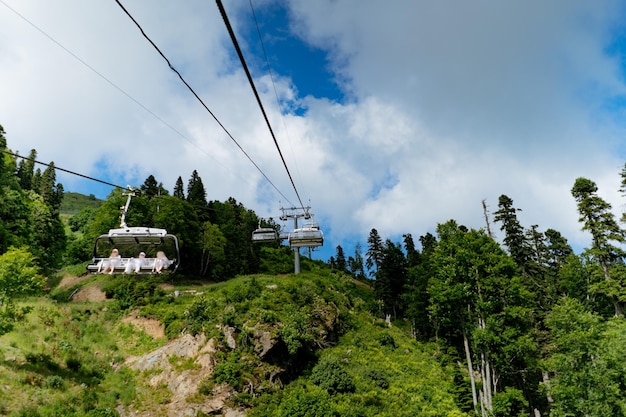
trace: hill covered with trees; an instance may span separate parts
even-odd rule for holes
[[[425,233],[416,240],[407,231],[401,243],[382,238],[373,227],[366,242],[347,257],[340,245],[328,263],[303,259],[303,274],[292,275],[292,250],[279,244],[254,245],[249,237],[260,219],[233,198],[211,202],[196,170],[185,185],[180,176],[171,195],[153,175],[146,179],[126,216],[127,224],[163,228],[179,237],[181,248],[181,268],[174,278],[84,275],[96,237],[119,225],[124,190],[114,189],[107,199],[61,216],[65,192],[56,181],[53,162],[43,171],[35,167],[36,150],[25,159],[12,154],[0,129],[0,342],[0,413],[15,416],[131,416],[166,415],[339,416],[471,416],[626,416],[625,320],[626,280],[623,245],[626,234],[591,179],[574,179],[571,193],[578,206],[581,228],[591,234],[592,246],[577,255],[559,231],[520,224],[512,197],[502,194],[492,217],[485,211],[485,229],[470,229],[451,219],[436,225],[435,234]],[[504,233],[502,244],[493,239],[492,227]],[[90,290],[99,297],[80,297]],[[626,193],[626,167],[621,173]]]

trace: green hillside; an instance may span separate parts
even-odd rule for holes
[[[74,192],[65,192],[61,201],[60,210],[61,214],[74,214],[86,208],[91,208],[96,209],[101,205],[103,201],[96,198],[93,194],[89,195],[86,195]]]
[[[463,376],[436,345],[418,343],[400,329],[375,318],[367,312],[372,303],[372,290],[346,275],[322,272],[293,275],[270,276],[266,275],[245,276],[215,285],[159,283],[148,279],[114,279],[100,276],[76,277],[67,275],[47,298],[31,299],[20,305],[28,310],[12,332],[2,337],[0,348],[0,413],[10,416],[131,416],[188,415],[222,415],[228,411],[257,416],[462,416],[453,378]],[[116,298],[104,300],[104,292]]]

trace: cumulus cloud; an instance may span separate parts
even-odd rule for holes
[[[404,232],[416,236],[433,231],[437,223],[453,218],[470,227],[483,227],[482,199],[495,211],[499,194],[507,194],[516,202],[523,225],[558,229],[576,245],[585,246],[589,238],[579,230],[575,204],[569,191],[578,175],[597,181],[601,193],[619,212],[623,204],[617,191],[624,154],[624,124],[618,104],[626,92],[617,36],[623,31],[624,6],[619,2],[529,1],[519,3],[399,0],[389,3],[358,0],[295,0],[288,2],[289,35],[327,55],[326,69],[344,96],[340,100],[301,92],[288,74],[255,72],[257,86],[291,173],[305,205],[311,205],[327,236],[324,259],[340,244],[349,250],[356,239],[364,243],[371,228],[398,241]],[[76,0],[61,0],[52,4],[31,1],[2,0],[0,7],[0,117],[11,148],[25,155],[34,147],[43,161],[125,185],[140,185],[150,173],[171,190],[178,176],[186,183],[194,168],[200,173],[211,200],[233,197],[263,216],[278,217],[280,205],[299,204],[214,3],[196,1],[182,3],[125,1],[129,10],[238,143],[234,142],[202,107],[114,2],[87,3]],[[226,4],[236,32],[253,24],[248,4]],[[108,192],[81,179],[58,174],[66,190]],[[274,4],[272,0],[254,2],[259,11]],[[251,39],[240,39],[246,53],[251,53]],[[273,183],[269,183],[247,158],[251,158]],[[290,60],[272,50],[271,59]],[[249,61],[259,63],[264,58],[252,56]]]

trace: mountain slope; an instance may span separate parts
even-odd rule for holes
[[[0,338],[0,387],[0,410],[5,415],[57,416],[109,416],[192,415],[313,416],[317,415],[366,416],[436,415],[461,416],[453,380],[458,370],[440,363],[445,357],[435,346],[417,343],[401,330],[373,317],[368,311],[375,308],[370,290],[346,276],[319,272],[284,276],[246,276],[216,285],[170,283],[166,284],[138,278],[87,277],[74,286],[54,289],[48,298],[28,301],[32,308],[16,330]],[[67,300],[82,287],[97,287],[116,298],[97,302]],[[161,332],[150,331],[156,325]]]

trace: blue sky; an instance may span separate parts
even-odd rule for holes
[[[254,1],[253,5],[273,75],[272,83],[248,0],[225,5],[295,183],[305,205],[310,205],[326,236],[326,245],[313,256],[326,260],[340,244],[350,256],[357,241],[364,246],[371,228],[398,243],[405,232],[418,238],[451,218],[469,227],[484,227],[482,200],[495,212],[499,195],[512,197],[523,225],[557,229],[578,249],[589,244],[589,236],[581,230],[570,189],[579,175],[597,182],[600,195],[612,204],[618,217],[626,204],[619,192],[619,173],[625,161],[625,4],[620,1],[591,2],[574,0],[508,2],[399,0],[385,3],[376,0]],[[175,76],[115,2],[0,0],[0,120],[11,148],[25,155],[34,147],[43,161],[122,185],[140,185],[150,173],[171,190],[179,175],[185,183],[196,168],[212,201],[232,197],[263,217],[279,217],[281,207],[298,202],[215,4],[198,0],[180,2],[127,0],[122,2],[242,147],[286,197],[279,195]],[[58,173],[65,189],[104,197],[111,190],[94,182]]]

